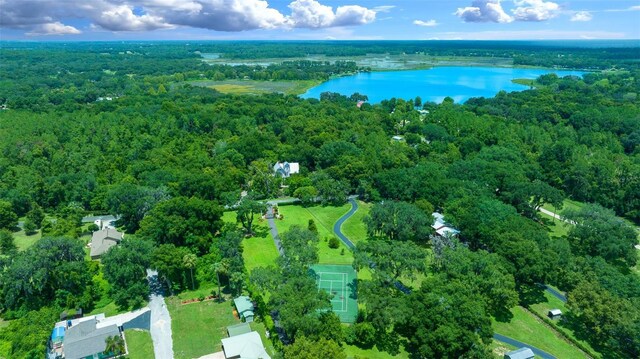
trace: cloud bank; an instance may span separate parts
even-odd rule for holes
[[[515,8],[511,10],[513,15],[507,14],[502,6],[502,0],[474,0],[470,7],[458,8],[454,14],[460,18],[465,22],[482,22],[509,23],[515,21],[531,21],[536,22],[545,21],[555,17],[560,13],[560,6],[556,3],[550,1],[540,0],[517,0],[513,1]]]
[[[372,9],[357,5],[340,6],[334,9],[315,0],[294,0],[289,4],[290,14],[284,14],[271,6],[267,0],[97,0],[87,1],[65,0],[0,0],[0,27],[19,29],[23,29],[33,36],[55,34],[80,34],[80,30],[63,23],[71,19],[89,20],[92,27],[114,32],[127,31],[146,31],[172,28],[180,26],[232,32],[259,29],[270,29],[307,28],[312,29],[364,25],[374,21],[378,12],[389,11],[393,6],[385,6]]]

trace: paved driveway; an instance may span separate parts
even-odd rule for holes
[[[172,341],[171,318],[163,297],[162,287],[158,280],[157,271],[148,269],[147,276],[151,292],[150,299],[148,306],[151,311],[151,316],[150,331],[153,343],[155,356],[156,359],[173,359]]]

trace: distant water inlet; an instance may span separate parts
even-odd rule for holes
[[[437,67],[427,70],[397,71],[362,73],[351,76],[336,78],[310,89],[300,97],[305,98],[319,98],[322,92],[334,92],[349,96],[356,92],[368,96],[369,102],[378,103],[385,99],[395,98],[410,99],[420,96],[423,101],[442,102],[445,97],[452,97],[456,103],[461,103],[472,97],[492,97],[503,90],[508,92],[526,90],[529,86],[513,83],[513,79],[535,79],[544,74],[554,73],[561,77],[570,75],[582,76],[585,72],[577,71],[558,71],[551,69],[533,69],[511,68],[481,67]]]

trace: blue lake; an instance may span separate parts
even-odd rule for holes
[[[578,71],[558,71],[551,69],[532,69],[510,68],[480,67],[436,67],[426,70],[397,71],[362,73],[351,76],[336,78],[308,90],[305,94],[301,95],[302,98],[319,98],[322,92],[334,92],[349,96],[357,92],[368,96],[369,102],[378,103],[385,99],[395,98],[410,99],[420,96],[423,101],[431,101],[439,103],[447,96],[453,98],[455,102],[461,103],[472,97],[492,97],[502,90],[509,92],[528,89],[528,86],[513,83],[512,80],[521,78],[534,79],[544,74],[555,73],[561,77],[569,75],[583,76],[584,72]]]

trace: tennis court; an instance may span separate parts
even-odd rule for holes
[[[313,276],[315,277],[318,288],[326,291],[332,296],[331,301],[333,310],[340,318],[341,322],[348,323],[354,323],[358,312],[356,292],[356,274],[354,270],[351,266],[341,265],[313,265],[311,271]]]

